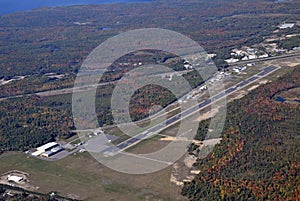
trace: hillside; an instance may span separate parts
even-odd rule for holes
[[[186,183],[183,189],[182,194],[186,196],[191,200],[296,200],[300,200],[300,126],[300,105],[295,101],[279,102],[276,97],[284,92],[291,95],[298,91],[300,86],[300,66],[297,66],[294,71],[281,77],[276,81],[262,86],[254,90],[246,96],[229,104],[226,122],[222,141],[206,159],[197,161],[196,167],[202,172],[190,183]],[[300,97],[295,96],[291,98],[298,101]]]
[[[31,12],[23,12],[0,16],[0,58],[1,62],[0,69],[0,78],[9,79],[14,76],[27,76],[24,80],[13,82],[1,87],[0,93],[1,97],[18,94],[68,87],[72,86],[76,74],[82,62],[91,51],[103,41],[124,31],[142,28],[160,28],[169,29],[187,35],[204,47],[208,53],[217,53],[215,60],[217,66],[221,68],[225,66],[224,59],[229,57],[229,49],[243,45],[255,44],[263,40],[263,38],[272,34],[278,25],[285,21],[297,21],[299,17],[299,1],[294,1],[287,3],[275,3],[271,1],[252,1],[240,0],[230,1],[204,0],[198,1],[190,0],[188,1],[157,1],[144,3],[74,6],[67,7],[38,9]],[[66,75],[61,79],[51,80],[44,74],[53,73]],[[299,32],[299,26],[287,31],[292,33]]]

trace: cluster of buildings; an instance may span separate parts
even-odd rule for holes
[[[266,53],[255,48],[251,48],[245,47],[242,49],[233,49],[231,53],[231,58],[225,60],[225,62],[230,63],[235,63],[241,60],[244,61],[261,58],[266,58],[270,56]]]
[[[238,66],[234,68],[233,67],[233,72],[239,73],[245,70],[246,68],[246,66]]]
[[[188,60],[184,60],[183,64],[184,62],[184,67],[186,70],[190,70],[194,68],[193,67]]]
[[[218,73],[215,73],[213,77],[206,82],[209,84],[209,85],[214,83],[216,81],[222,80],[224,78],[229,75],[231,74],[228,73],[220,72],[216,72]]]
[[[184,64],[184,66],[186,70],[190,70],[193,69],[193,66],[189,64]]]
[[[253,46],[254,47],[243,47],[240,49],[233,49],[231,53],[231,57],[224,61],[230,64],[235,63],[241,61],[245,61],[255,59],[266,58],[270,56],[276,55],[278,53],[283,53],[287,52],[287,50],[278,48],[277,41],[285,40],[286,39],[292,37],[297,36],[297,34],[292,34],[294,35],[278,36],[276,35],[266,38],[264,42]],[[279,25],[278,24],[278,29],[273,32],[276,33],[281,31],[279,30],[282,30],[292,28],[296,26],[296,23],[293,23],[285,22]],[[292,51],[298,51],[297,47]]]
[[[58,153],[64,149],[57,143],[55,142],[51,142],[49,143],[48,143],[40,147],[38,147],[36,151],[32,153],[32,156],[35,156],[50,157]]]
[[[278,47],[278,42],[280,41],[284,41],[291,38],[299,37],[300,35],[299,33],[295,34],[291,34],[283,35],[279,36],[275,35],[270,36],[267,38],[265,40],[261,45],[265,50],[267,52],[271,55],[275,55],[285,53],[292,53],[300,51],[300,49],[299,44],[295,44],[297,43],[294,44],[299,46],[297,46],[292,48],[292,50],[289,50]]]
[[[179,103],[187,102],[185,101],[193,98],[197,98],[201,93],[205,91],[216,82],[225,78],[225,77],[230,75],[230,73],[228,72],[217,72],[208,80],[204,84],[200,86],[196,89],[195,89],[191,92],[178,100]]]

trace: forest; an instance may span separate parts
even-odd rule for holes
[[[198,161],[194,166],[202,172],[191,182],[186,183],[181,193],[186,196],[191,200],[283,200],[300,200],[300,149],[299,145],[300,141],[300,104],[283,103],[275,99],[276,95],[281,92],[300,87],[300,66],[297,66],[293,71],[279,78],[275,81],[264,85],[252,91],[246,96],[229,104],[227,110],[227,117],[223,133],[221,143],[215,147],[212,153],[206,158]],[[200,123],[197,139],[203,139],[203,133],[207,133],[208,121]],[[188,151],[195,154],[200,152],[194,144]]]
[[[17,81],[1,86],[0,93],[1,97],[68,87],[72,86],[77,72],[83,61],[91,51],[105,40],[122,32],[129,30],[141,28],[161,28],[173,30],[186,35],[197,42],[209,53],[216,53],[215,63],[221,69],[227,66],[224,60],[229,57],[230,49],[244,45],[256,44],[274,32],[279,24],[285,21],[296,21],[299,17],[299,1],[294,1],[287,3],[274,3],[274,1],[261,1],[257,0],[249,2],[245,0],[225,1],[214,0],[210,1],[203,0],[199,1],[187,0],[189,1],[158,1],[135,4],[123,4],[88,6],[77,6],[39,9],[31,12],[23,12],[0,16],[0,35],[2,39],[0,43],[0,78],[8,79],[15,76],[27,76],[24,80]],[[62,79],[49,79],[44,74],[54,73],[67,75]],[[296,27],[289,32],[297,31]],[[90,22],[83,25],[77,23]]]
[[[65,139],[75,135],[71,130],[75,130],[72,113],[72,94],[63,94],[51,96],[40,96],[34,95],[14,98],[0,101],[0,124],[1,122],[0,133],[1,138],[0,145],[0,153],[4,151],[23,151],[37,147],[47,142],[59,139]],[[130,101],[130,114],[133,121],[141,120],[149,116],[149,112],[152,106],[156,105],[160,105],[164,107],[173,102],[176,101],[176,97],[168,90],[158,86],[150,85],[137,90]],[[112,83],[98,87],[96,95],[96,111],[98,118],[99,125],[102,126],[113,124],[113,119],[111,111],[111,99],[113,91],[116,85],[113,81],[117,81],[127,72],[134,68],[131,66],[123,66],[123,68],[115,64],[110,68],[115,70],[109,70],[103,74],[101,82],[112,82]],[[119,63],[130,62],[137,63],[143,59],[144,64],[157,64],[161,62],[166,62],[166,65],[175,70],[184,70],[183,63],[180,59],[165,53],[160,53],[158,57],[155,51],[149,51],[146,58],[144,55],[136,56],[134,53],[121,58],[115,63]],[[193,89],[203,83],[201,76],[195,71],[190,71],[182,76],[192,85]],[[37,76],[30,76],[31,82],[27,83],[27,80],[22,80],[18,83],[29,93],[31,89],[36,89],[36,85],[40,80],[34,78]],[[43,75],[43,82],[57,84],[56,80]]]
[[[300,1],[291,1],[287,3],[278,3],[268,0],[235,0],[225,1],[213,0],[159,1],[135,4],[124,4],[44,8],[32,11],[0,16],[0,80],[8,80],[18,76],[25,76],[23,80],[14,81],[0,86],[0,98],[43,91],[72,87],[77,73],[82,63],[89,53],[103,41],[122,32],[140,28],[161,28],[170,29],[186,35],[197,42],[209,53],[217,53],[214,61],[219,70],[224,70],[228,65],[223,61],[230,56],[230,49],[259,43],[272,34],[277,35],[299,33],[299,26],[273,33],[282,22],[299,20]],[[300,135],[300,109],[298,104],[283,103],[276,100],[277,94],[300,86],[300,65],[294,71],[252,91],[246,96],[229,104],[226,122],[221,142],[207,158],[197,161],[194,168],[202,171],[192,182],[185,184],[181,194],[192,200],[299,200],[300,186]],[[74,126],[71,108],[72,100],[71,93],[54,96],[43,96],[33,95],[0,100],[0,154],[6,151],[24,151],[58,139],[66,139],[74,135]],[[177,56],[151,50],[146,54],[129,54],[115,62],[103,77],[102,82],[113,82],[98,88],[96,96],[96,110],[100,126],[111,125],[113,121],[110,103],[110,98],[116,82],[138,62],[168,65],[177,71],[184,70],[181,60],[172,60]],[[170,91],[157,86],[138,89],[130,101],[130,115],[133,120],[139,120],[148,116],[149,111],[153,105],[165,106],[176,100]],[[15,196],[10,200],[54,200],[47,195],[30,197],[27,192]],[[193,88],[204,82],[194,70],[184,75]],[[278,46],[289,50],[299,43],[299,36],[278,42]],[[196,139],[203,140],[209,124],[209,120],[200,122]],[[196,156],[200,153],[197,146],[193,144],[188,151]],[[54,78],[46,75],[50,73],[63,75],[63,78]],[[0,186],[0,195],[7,187]]]
[[[35,96],[27,97],[21,99],[13,99],[4,101],[0,101],[0,153],[4,151],[25,151],[31,148],[35,148],[47,142],[53,141],[58,138],[65,139],[74,135],[70,130],[74,128],[72,118],[71,111],[64,108],[57,107],[55,108],[46,107],[42,98]]]
[[[35,95],[5,100],[0,101],[0,149],[0,153],[4,151],[23,151],[37,147],[47,142],[53,141],[57,139],[65,139],[75,135],[71,130],[75,130],[72,113],[72,94],[64,94],[62,95],[40,97]],[[140,89],[138,89],[132,97],[129,104],[131,118],[134,122],[148,117],[151,107],[155,105],[160,105],[164,107],[178,99],[174,96],[170,91],[159,86],[152,85],[148,85]],[[110,84],[98,87],[95,99],[96,103],[96,111],[99,125],[102,126],[114,124],[111,109],[111,99],[115,84]],[[199,74],[193,71],[185,75],[186,79],[190,81],[191,85],[195,87],[203,82]],[[87,121],[82,123],[88,124]]]
[[[296,47],[300,47],[300,38],[299,36],[295,36],[284,40],[278,41],[278,43],[277,43],[279,47],[284,49],[291,50]]]
[[[0,34],[3,40],[0,41],[0,78],[7,80],[20,75],[27,76],[23,79],[0,86],[0,97],[4,97],[63,88],[72,87],[77,72],[82,62],[92,49],[108,38],[120,32],[137,28],[155,27],[171,29],[187,35],[204,47],[208,53],[217,53],[217,57],[213,59],[220,69],[226,66],[223,59],[229,57],[229,49],[237,46],[255,44],[274,31],[279,24],[286,20],[292,21],[297,19],[299,6],[297,1],[286,4],[275,3],[271,1],[247,1],[243,0],[229,1],[190,1],[180,1],[176,2],[160,1],[130,5],[124,4],[89,6],[76,6],[51,9],[44,8],[30,12],[23,12],[0,16]],[[0,100],[0,120],[1,124],[0,133],[0,151],[13,150],[25,150],[59,138],[65,139],[73,135],[72,131],[74,127],[71,111],[71,94],[48,97],[30,96],[5,100]],[[175,55],[152,50],[148,50],[147,54],[133,54],[126,55],[115,62],[103,77],[102,82],[116,81],[132,68],[134,63],[142,62],[146,64],[150,63],[167,65],[175,70],[184,70],[182,60],[174,60]],[[150,108],[155,104],[165,106],[176,99],[170,92],[159,87],[150,88],[145,87],[136,92],[130,103],[131,119],[137,120],[147,117]],[[96,102],[99,125],[109,125],[113,123],[110,107],[110,97],[115,84],[110,84],[98,88]],[[196,87],[204,81],[193,71],[184,75],[192,87]],[[46,73],[52,73],[65,75],[61,78],[48,77]],[[92,22],[85,25],[79,25],[74,22]],[[292,29],[283,32],[292,32],[296,30]]]

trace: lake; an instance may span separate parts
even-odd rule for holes
[[[127,3],[138,2],[147,2],[152,0],[0,0],[0,15],[7,14],[19,11],[29,11],[33,9],[44,7],[63,6],[77,5],[96,4],[103,4],[127,2]]]

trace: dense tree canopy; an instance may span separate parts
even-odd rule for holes
[[[280,78],[276,82],[269,83],[254,90],[244,97],[229,104],[227,118],[223,134],[223,138],[221,144],[217,145],[213,151],[207,158],[198,161],[195,165],[201,172],[194,181],[185,185],[181,193],[186,196],[191,200],[299,200],[300,186],[300,130],[299,126],[300,122],[300,108],[299,104],[284,103],[276,101],[275,97],[277,93],[294,88],[300,87],[300,65],[294,71]],[[198,136],[207,129],[207,123],[201,123]],[[194,145],[189,151],[192,152],[197,148]]]

